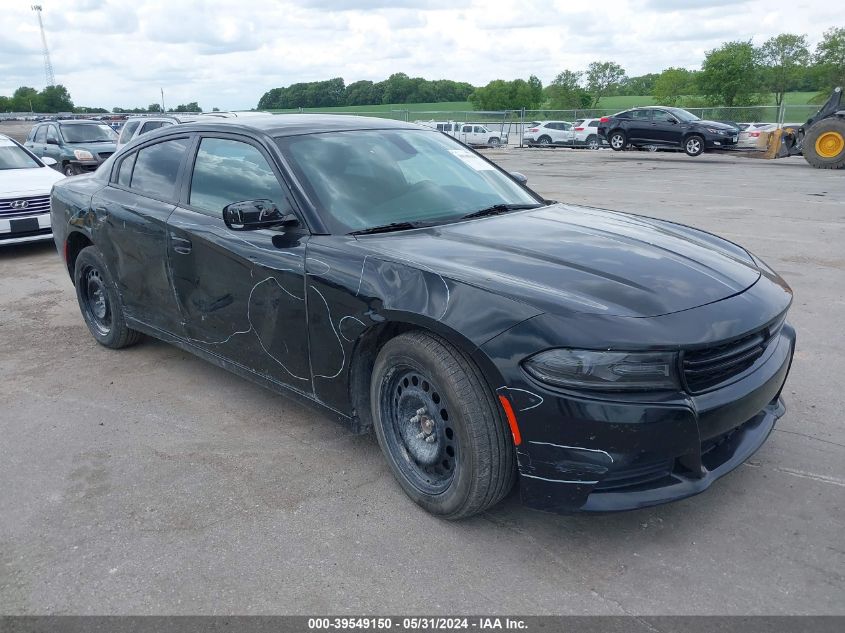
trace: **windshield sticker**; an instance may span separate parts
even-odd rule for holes
[[[462,161],[469,166],[478,171],[487,170],[495,170],[495,167],[491,164],[485,161],[478,156],[467,150],[463,149],[458,149],[454,150],[448,150],[451,154]]]

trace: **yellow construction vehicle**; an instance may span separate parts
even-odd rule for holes
[[[821,169],[845,169],[845,108],[842,104],[842,87],[836,87],[828,100],[804,125],[796,129],[790,127],[778,129],[768,134],[765,150],[751,152],[747,155],[762,158],[779,158],[801,154],[811,166]]]

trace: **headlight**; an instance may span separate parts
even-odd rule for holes
[[[723,135],[728,133],[726,130],[714,128],[704,128],[709,132],[715,134]]]
[[[566,349],[551,349],[534,355],[523,361],[522,365],[529,374],[540,381],[554,386],[585,389],[608,390],[662,390],[678,388],[676,354],[671,352],[612,352]]]
[[[92,154],[88,151],[84,150],[74,150],[74,155],[77,160],[93,160],[94,158]]]

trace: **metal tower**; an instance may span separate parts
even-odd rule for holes
[[[55,79],[48,48],[44,29],[41,15],[42,9],[42,5],[31,5],[32,10],[36,12],[38,19],[41,34],[44,62],[44,66],[47,85],[50,86],[55,85]]]

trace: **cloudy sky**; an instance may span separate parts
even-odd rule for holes
[[[511,79],[536,74],[546,84],[563,68],[581,69],[594,60],[614,60],[632,76],[672,66],[699,68],[703,53],[728,39],[753,39],[756,44],[784,31],[806,34],[813,46],[829,26],[845,26],[845,3],[826,0],[617,0],[578,1],[550,0],[40,0],[57,83],[65,84],[77,105],[135,107],[159,101],[159,87],[164,88],[167,107],[196,99],[203,108],[237,109],[254,107],[265,90],[284,84],[342,76],[348,83],[360,79],[379,80],[398,71],[431,79],[448,78],[482,85],[495,78]],[[30,9],[33,0],[0,0],[0,94],[9,96],[21,84],[41,89],[45,83],[36,15]]]

